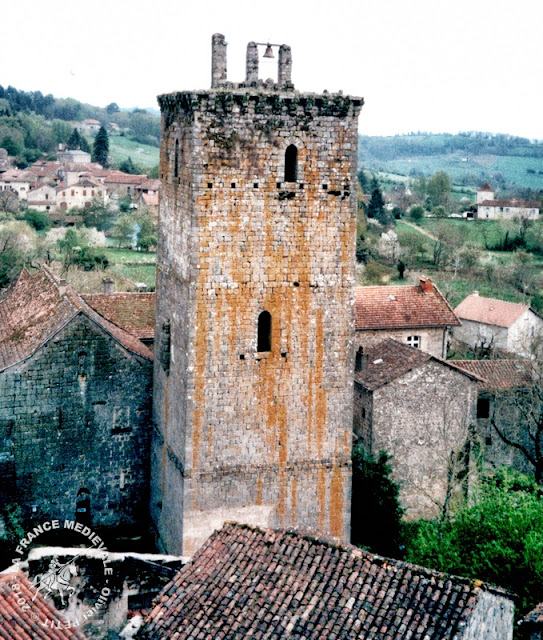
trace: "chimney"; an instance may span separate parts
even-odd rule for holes
[[[477,296],[478,298],[479,294],[478,290],[474,290],[473,292],[473,296]]]
[[[419,278],[419,282],[420,286],[424,293],[429,293],[433,291],[433,286],[432,282],[429,278],[422,276]]]
[[[215,88],[226,82],[227,78],[227,63],[226,50],[227,44],[224,35],[216,33],[212,37],[212,78],[211,87]]]
[[[104,278],[102,281],[103,287],[103,293],[108,295],[113,293],[113,287],[114,283],[113,280],[112,280],[108,278]]]
[[[59,280],[58,285],[59,297],[63,297],[66,293],[67,287],[67,280],[63,278]]]

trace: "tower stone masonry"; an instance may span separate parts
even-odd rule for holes
[[[158,97],[162,113],[161,188],[158,249],[156,351],[154,378],[154,433],[152,441],[151,513],[161,549],[190,556],[226,519],[268,527],[289,526],[312,527],[348,540],[350,529],[351,457],[354,351],[354,274],[356,217],[357,119],[364,100],[337,94],[296,93],[291,80],[292,51],[284,44],[279,49],[278,83],[258,79],[258,50],[255,42],[248,45],[246,82],[235,84],[226,80],[226,43],[223,35],[212,36],[212,90],[174,93]]]

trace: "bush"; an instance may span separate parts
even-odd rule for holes
[[[358,443],[353,447],[352,460],[352,497],[351,540],[352,544],[364,547],[375,553],[398,558],[404,553],[401,538],[401,519],[404,512],[399,501],[399,486],[391,478],[390,456],[384,450],[376,457],[366,453],[362,445]]]
[[[27,209],[24,215],[24,220],[32,227],[37,231],[48,231],[52,226],[50,218],[47,212],[40,211],[33,209]]]
[[[85,271],[98,270],[103,270],[109,267],[109,261],[106,254],[88,246],[84,246],[74,257],[73,262],[76,266],[82,267]]]
[[[432,215],[435,217],[440,218],[444,218],[448,217],[448,214],[444,206],[437,206],[432,209]]]
[[[418,222],[423,219],[424,215],[424,210],[422,206],[420,205],[415,205],[410,209],[409,214],[410,217],[413,221]]]

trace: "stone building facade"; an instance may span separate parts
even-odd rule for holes
[[[223,35],[213,35],[212,90],[169,94],[159,97],[162,115],[161,181],[157,287],[157,358],[154,371],[154,417],[156,428],[152,445],[151,511],[162,550],[190,555],[225,520],[232,519],[265,526],[312,526],[348,539],[350,522],[354,271],[356,211],[357,119],[363,100],[340,95],[299,94],[292,86],[290,46],[280,46],[278,85],[258,80],[258,45],[251,42],[247,48],[247,79],[237,85],[226,80],[226,44]]]
[[[147,524],[149,461],[148,450],[151,412],[152,354],[142,343],[92,310],[74,291],[45,271],[32,274],[24,271],[0,301],[0,499],[5,503],[13,502],[21,507],[26,521],[35,523],[51,519],[80,519],[98,528],[141,534]]]
[[[385,449],[392,457],[393,478],[400,483],[400,500],[406,511],[406,519],[433,518],[453,500],[469,491],[469,485],[456,480],[469,470],[469,451],[471,447],[477,396],[477,377],[435,357],[390,339],[368,349],[355,374],[354,433],[369,453],[376,454]]]

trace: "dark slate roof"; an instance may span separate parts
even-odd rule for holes
[[[446,361],[435,357],[419,349],[401,343],[391,338],[389,338],[364,349],[364,364],[362,370],[355,372],[355,381],[366,389],[372,391],[402,376],[411,370],[430,360],[440,363],[444,366],[452,368],[465,375],[479,381],[479,377],[476,372],[470,372],[460,368],[455,361]]]
[[[456,366],[472,374],[476,375],[480,378],[479,387],[483,389],[507,389],[523,387],[532,383],[531,369],[533,364],[526,360],[495,359],[497,360],[463,360],[453,361]]]
[[[153,354],[141,341],[121,328],[113,324],[94,311],[70,286],[65,286],[64,293],[57,278],[48,270],[44,268],[32,275],[24,269],[18,278],[7,291],[0,295],[0,371],[33,355],[37,350],[51,339],[73,319],[79,314],[84,314],[126,349],[139,356],[152,360]]]
[[[0,575],[0,639],[5,640],[85,640],[85,636],[78,630],[72,627],[66,629],[67,623],[52,605],[47,602],[41,593],[37,593],[25,575],[21,572]],[[23,597],[30,606],[25,608],[18,602]],[[12,585],[18,585],[18,589],[14,589]]]
[[[152,292],[137,293],[90,294],[81,296],[85,302],[103,317],[131,334],[143,340],[154,338],[154,328],[156,309],[156,294]]]
[[[452,640],[467,623],[482,593],[489,592],[509,598],[506,592],[475,581],[455,577],[399,561],[383,558],[357,548],[296,531],[268,530],[227,522],[222,529],[212,535],[201,549],[164,589],[137,637],[149,640],[178,640],[247,638],[277,640],[289,637],[307,640],[371,638],[393,640]]]
[[[460,322],[449,304],[431,281],[427,281],[429,290],[425,291],[421,285],[409,286],[371,286],[357,287],[355,293],[355,326],[357,330],[368,330],[409,328],[459,326]]]

